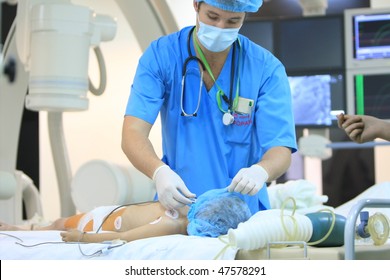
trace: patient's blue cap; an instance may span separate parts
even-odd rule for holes
[[[216,237],[227,234],[228,230],[237,228],[239,223],[244,222],[250,218],[251,212],[247,204],[240,198],[241,194],[233,192],[228,192],[226,188],[224,189],[214,189],[206,192],[198,197],[195,203],[191,205],[187,216],[189,221],[187,228],[188,235],[192,235],[210,237]]]
[[[263,3],[263,0],[196,0],[196,2],[204,2],[207,4],[223,10],[234,12],[257,12]]]

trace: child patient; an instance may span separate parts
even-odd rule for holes
[[[176,234],[216,237],[226,234],[230,228],[236,228],[240,222],[244,222],[249,219],[251,213],[246,203],[240,197],[243,195],[237,193],[229,192],[225,189],[215,189],[207,192],[198,197],[196,201],[190,206],[186,206],[177,210],[166,210],[158,201],[135,204],[124,206],[105,206],[97,208],[88,213],[75,215],[67,218],[61,218],[55,221],[49,226],[35,228],[30,230],[65,230],[61,234],[63,242],[85,242],[96,243],[118,239],[130,242],[134,240],[151,237]],[[21,227],[9,225],[4,223],[0,223],[0,231],[28,230]]]

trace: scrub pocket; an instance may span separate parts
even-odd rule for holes
[[[241,145],[245,146],[250,144],[252,127],[253,127],[253,118],[251,115],[247,114],[235,114],[234,117],[234,123],[228,126],[226,126],[226,141],[227,143],[231,143],[237,145]]]

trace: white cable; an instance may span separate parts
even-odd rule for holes
[[[95,88],[91,81],[90,77],[89,79],[89,89],[94,95],[98,96],[103,94],[106,88],[107,75],[105,63],[103,55],[101,50],[98,46],[93,48],[98,62],[100,74],[100,84],[98,88]]]

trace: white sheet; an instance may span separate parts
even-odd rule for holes
[[[26,260],[30,259],[43,260],[70,260],[95,259],[108,260],[108,259],[123,260],[212,260],[224,249],[225,244],[217,238],[204,238],[192,236],[179,235],[175,235],[151,238],[134,241],[112,249],[106,250],[105,253],[96,255],[93,257],[84,256],[83,254],[90,255],[100,250],[104,250],[111,246],[115,246],[115,244],[85,244],[65,243],[61,241],[59,231],[0,231],[0,260]],[[217,259],[233,260],[236,254],[236,250],[229,248]],[[21,244],[34,247],[26,247],[19,244]],[[11,235],[15,237],[7,236]]]
[[[115,246],[115,244],[71,244],[62,242],[58,231],[0,231],[0,260],[26,260],[30,259],[47,260],[59,260],[100,259],[105,260],[109,259],[128,260],[212,260],[223,250],[223,254],[220,255],[218,259],[232,260],[236,257],[237,250],[230,247],[225,249],[225,243],[216,238],[207,238],[191,236],[177,235],[149,238],[131,242],[109,250],[105,250],[110,246]],[[373,186],[363,193],[354,199],[336,209],[336,213],[347,216],[351,207],[360,199],[373,198],[390,199],[390,183],[384,183]],[[384,213],[390,218],[390,208],[369,209]],[[90,255],[100,250],[104,250],[104,254],[96,255],[92,257],[84,256],[83,254]],[[26,247],[16,243],[18,242],[33,247]],[[7,236],[11,235],[15,237]]]

